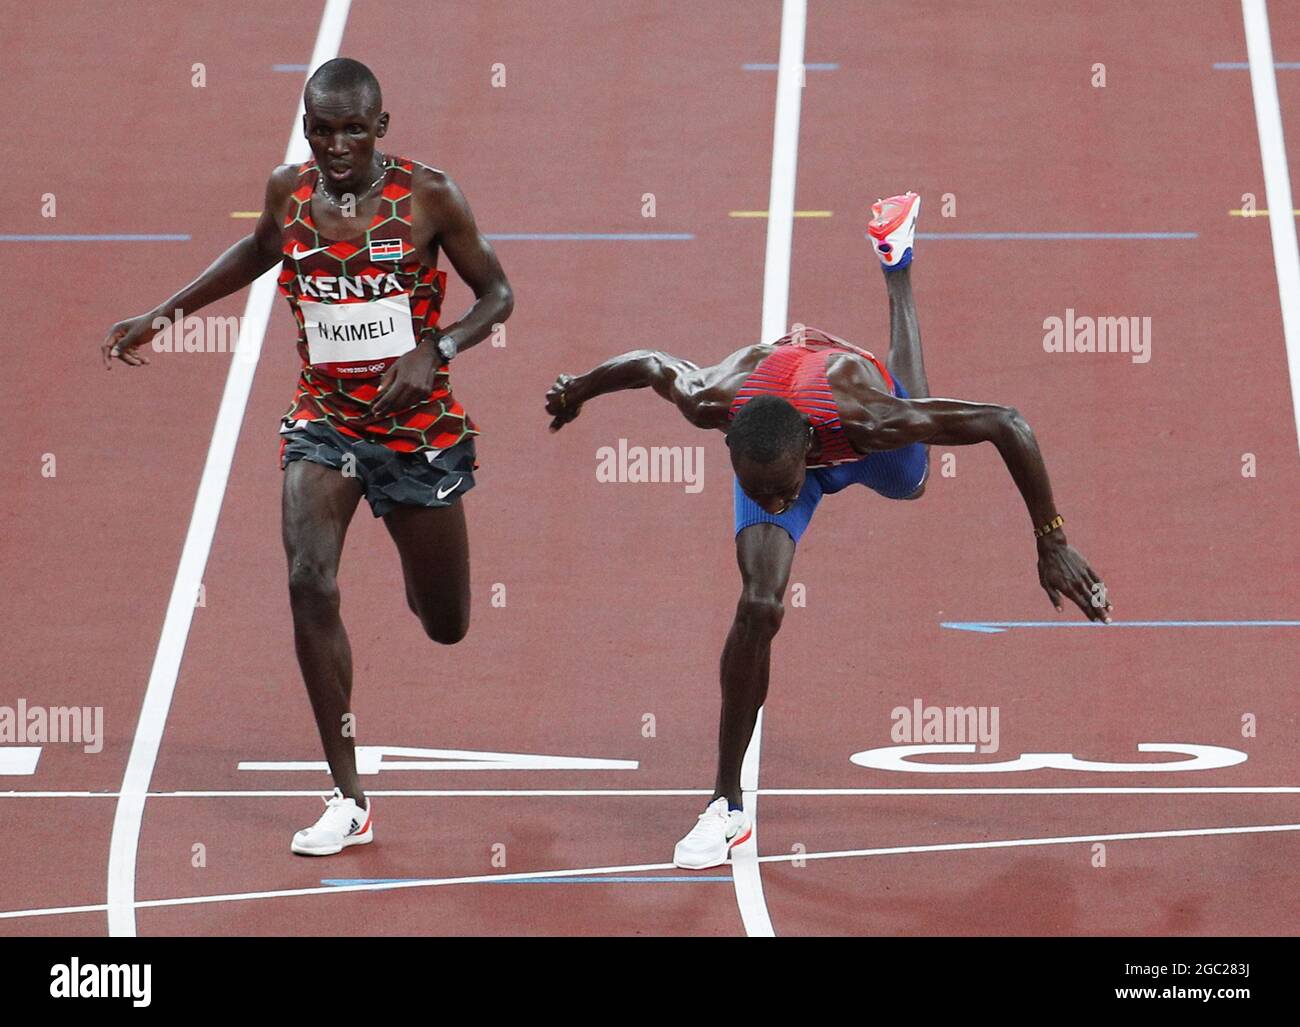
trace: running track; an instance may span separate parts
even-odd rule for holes
[[[857,44],[898,15],[863,3],[815,3],[807,16],[793,208],[831,216],[795,218],[788,278],[760,217],[772,195],[777,70],[781,52],[782,4],[645,4],[629,19],[594,4],[364,4],[349,13],[340,51],[370,63],[384,84],[393,148],[451,170],[489,233],[664,233],[650,241],[505,239],[496,244],[519,297],[504,347],[480,346],[457,365],[457,391],[483,429],[480,484],[469,499],[476,607],[470,638],[450,651],[432,646],[403,608],[397,560],[381,527],[359,510],[341,572],[362,744],[636,760],[637,770],[384,770],[374,779],[378,844],[324,861],[292,858],[288,836],[311,819],[323,773],[237,770],[239,762],[320,760],[292,649],[279,538],[275,425],[294,379],[289,317],[272,310],[165,723],[128,879],[140,908],[116,902],[114,928],[148,934],[869,934],[1272,933],[1295,930],[1295,832],[1251,829],[1298,824],[1296,773],[1296,627],[952,630],[942,622],[1059,620],[1038,589],[1024,511],[993,450],[963,450],[918,504],[890,504],[862,492],[825,501],[792,576],[807,592],[778,638],[758,760],[758,855],[687,881],[665,865],[712,782],[717,656],[736,595],[725,452],[642,394],[603,401],[552,438],[539,404],[552,375],[646,344],[709,361],[755,339],[788,283],[788,315],[885,351],[888,307],[862,231],[864,208],[881,193],[914,187],[927,201],[914,278],[933,393],[1015,404],[1037,429],[1072,542],[1105,574],[1121,620],[1296,620],[1297,441],[1269,219],[1230,216],[1248,191],[1267,206],[1250,72],[1213,66],[1248,59],[1240,6],[1219,2],[1190,23],[1179,4],[1091,4],[1086,18],[1046,7],[1004,26],[986,8],[917,4],[903,39]],[[105,934],[113,820],[231,359],[227,354],[161,355],[139,372],[100,370],[96,348],[110,322],[153,304],[247,230],[268,170],[283,158],[304,73],[274,68],[310,62],[322,4],[289,1],[273,10],[131,8],[111,13],[63,3],[30,10],[4,44],[17,103],[36,112],[29,152],[67,155],[21,171],[5,234],[175,233],[177,241],[0,243],[10,295],[26,298],[8,336],[24,352],[18,440],[4,466],[3,611],[11,642],[0,704],[104,705],[104,751],[45,745],[36,772],[2,782],[10,826],[1,854],[0,933]],[[1240,749],[1247,761],[1211,772],[923,774],[863,770],[848,755],[890,743],[890,710],[912,702],[999,707],[1002,760],[1031,751],[1129,763],[1139,742],[1186,742]],[[1070,309],[1093,316],[1151,316],[1153,357],[1044,353],[1042,321]],[[597,448],[630,445],[704,446],[704,489],[596,482]],[[1275,72],[1290,166],[1300,165],[1300,71]],[[1008,231],[1177,233],[1195,238],[994,240],[953,236]],[[1300,61],[1300,23],[1272,5],[1274,59]],[[356,891],[322,881],[466,879],[460,883]],[[1093,838],[1107,839],[1107,867],[1093,867]],[[43,193],[57,195],[57,219],[40,217]],[[458,286],[445,307],[452,319],[469,300]],[[204,313],[241,314],[243,294]],[[795,855],[875,851],[803,862]]]

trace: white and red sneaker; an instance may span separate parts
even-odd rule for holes
[[[897,270],[909,266],[913,258],[913,243],[916,224],[920,208],[920,196],[912,192],[878,201],[872,205],[872,218],[867,229],[874,248],[886,271]]]
[[[696,826],[676,845],[673,863],[681,869],[706,869],[724,864],[731,849],[749,839],[752,829],[748,816],[741,810],[730,810],[728,800],[723,796],[712,802],[698,818]]]
[[[319,856],[335,854],[350,846],[370,843],[373,839],[372,819],[369,799],[366,808],[362,808],[352,799],[344,797],[339,789],[335,788],[332,797],[326,801],[326,810],[313,826],[297,832],[292,839],[292,851],[297,854]]]

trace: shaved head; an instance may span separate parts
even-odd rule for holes
[[[727,442],[733,454],[759,464],[769,464],[794,453],[802,459],[809,424],[793,405],[783,398],[768,394],[761,394],[748,401],[735,416],[728,431]]]
[[[749,400],[734,417],[727,432],[727,440],[733,469],[741,489],[764,510],[771,514],[779,514],[795,504],[802,490],[806,475],[805,459],[810,445],[810,424],[798,410],[785,399],[769,394],[761,394]]]
[[[310,107],[317,103],[340,99],[345,96],[356,96],[361,99],[363,108],[369,113],[377,113],[382,110],[382,95],[378,80],[367,66],[358,61],[348,58],[336,58],[322,64],[307,82],[304,93],[304,104]]]

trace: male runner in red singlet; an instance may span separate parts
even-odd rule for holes
[[[929,445],[995,444],[1027,505],[1037,543],[1039,581],[1059,611],[1063,594],[1095,621],[1111,620],[1103,584],[1079,553],[1066,543],[1039,448],[1026,421],[1011,407],[929,397],[910,276],[919,197],[910,193],[874,204],[869,233],[884,268],[890,304],[891,334],[887,363],[821,330],[801,327],[781,340],[742,348],[715,366],[704,368],[659,351],[640,350],[620,355],[577,377],[561,375],[546,396],[553,432],[574,419],[588,399],[618,390],[651,387],[696,426],[725,432],[733,469],[735,525],[742,593],[721,660],[722,706],[714,799],[675,849],[676,866],[696,870],[718,865],[752,833],[742,803],[740,776],[743,757],[768,688],[770,645],[783,620],[783,599],[796,546],[822,496],[859,483],[890,499],[918,499],[925,489]]]
[[[373,839],[373,817],[357,775],[350,711],[353,662],[340,615],[336,575],[346,530],[362,495],[385,524],[402,558],[407,603],[433,641],[451,645],[467,631],[470,605],[467,528],[460,498],[474,485],[476,428],[451,393],[447,365],[455,355],[484,339],[513,310],[512,288],[458,188],[443,171],[375,150],[390,125],[376,77],[361,63],[342,57],[323,64],[306,85],[304,127],[314,158],[301,165],[282,165],[269,178],[263,211],[253,233],[234,245],[197,279],[151,312],[114,325],[102,347],[107,367],[114,358],[133,367],[149,362],[137,352],[176,311],[193,312],[249,284],[280,263],[279,287],[297,320],[302,368],[292,404],[282,422],[283,528],[297,654],[336,788],[317,824],[294,835],[293,852],[324,856]],[[476,296],[463,318],[444,329],[438,326],[447,273],[437,268],[440,249]]]

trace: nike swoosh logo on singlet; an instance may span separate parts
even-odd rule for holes
[[[301,260],[307,257],[328,249],[329,245],[320,247],[314,249],[291,251],[290,256],[297,260]]]
[[[458,479],[452,486],[444,491],[441,487],[437,491],[437,498],[440,500],[451,494],[461,483],[463,479]]]

